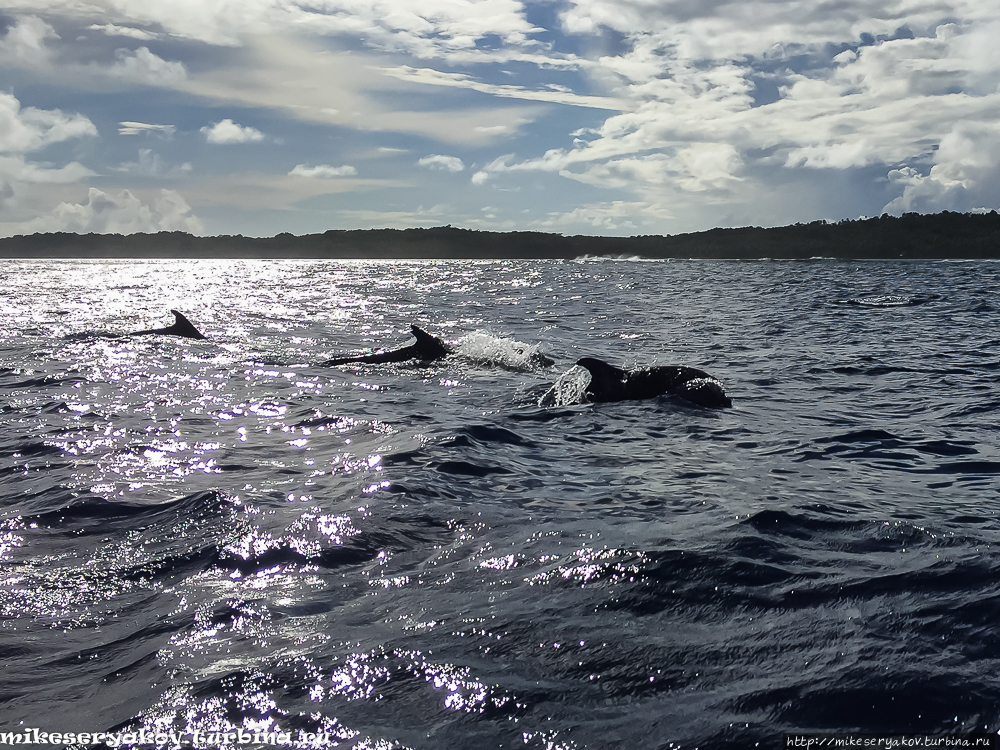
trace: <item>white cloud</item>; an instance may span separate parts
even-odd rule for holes
[[[116,51],[117,62],[110,68],[110,73],[115,76],[146,84],[159,85],[171,85],[183,80],[186,76],[185,66],[180,62],[164,60],[153,53],[146,47],[141,47],[133,52],[126,49],[120,49]]]
[[[171,0],[167,2],[147,2],[143,0],[117,0],[113,3],[114,11],[111,20],[149,27],[158,27],[170,35],[215,45],[238,46],[241,33],[264,32],[293,22],[295,13],[289,13],[295,8],[286,8],[282,0],[244,0],[239,3],[197,0]],[[81,4],[74,0],[20,0],[26,4],[32,2],[60,7],[65,11],[79,13]],[[94,24],[110,35],[125,35],[140,38],[134,34],[139,30],[110,22],[110,30],[104,30],[104,24]]]
[[[328,165],[317,165],[313,167],[308,167],[303,164],[298,164],[287,174],[291,176],[296,176],[327,179],[343,177],[348,177],[357,175],[357,170],[353,166],[345,165],[339,167],[335,167]]]
[[[71,42],[59,48],[67,50],[62,65],[47,68],[48,84],[105,92],[109,85],[140,84],[172,89],[217,104],[274,108],[297,119],[373,131],[414,133],[450,142],[487,143],[499,136],[516,132],[522,123],[534,121],[545,102],[566,99],[566,93],[514,87],[496,89],[497,97],[533,100],[533,105],[497,107],[486,96],[475,106],[447,107],[446,112],[422,105],[412,110],[399,109],[396,91],[413,92],[429,81],[448,88],[478,86],[474,80],[468,85],[446,74],[438,80],[431,74],[400,75],[395,79],[383,73],[385,54],[358,51],[352,42],[350,53],[336,51],[336,43],[320,36],[326,27],[311,16],[293,24],[288,9],[274,9],[263,15],[263,0],[257,5],[249,3],[229,19],[224,40],[206,32],[215,42],[233,44],[233,49],[199,52],[198,64],[189,71],[183,59],[165,60],[159,48],[142,46],[136,50],[118,49],[111,63],[93,59],[85,64]],[[163,18],[134,3],[111,25],[118,29],[127,28],[123,21],[144,24],[163,22],[166,35],[182,34],[174,28],[187,28],[189,20],[178,18],[190,9],[182,3],[170,3],[171,18]],[[54,14],[60,2],[48,0]],[[252,20],[268,17],[267,23]]]
[[[933,158],[934,164],[925,176],[911,167],[905,166],[890,171],[888,176],[891,184],[901,190],[900,195],[886,205],[882,211],[897,215],[909,211],[927,212],[947,209],[969,211],[976,208],[980,189],[997,185],[1000,181],[1000,125],[959,122],[952,131],[942,138]]]
[[[7,0],[6,12],[25,13],[0,41],[0,56],[33,55],[46,66],[68,53],[42,15],[63,30],[70,15],[99,33],[134,37],[163,32],[149,44],[180,37],[232,48],[200,51],[195,62],[168,62],[146,48],[120,52],[112,71],[123,79],[172,88],[213,105],[268,107],[312,123],[433,137],[443,144],[415,152],[412,143],[394,139],[414,154],[458,149],[476,163],[470,180],[501,189],[525,172],[554,181],[562,175],[573,195],[587,195],[584,209],[556,212],[560,226],[643,226],[648,217],[668,229],[694,213],[716,223],[759,210],[762,224],[785,214],[793,183],[861,185],[872,203],[897,211],[992,205],[1000,182],[1000,157],[992,151],[1000,116],[1000,5],[982,0],[841,0],[807,4],[794,0],[563,0],[551,6],[560,28],[538,30],[527,20],[531,8],[522,0],[316,0],[306,3],[279,0],[146,2],[114,0],[114,14],[102,0],[81,16],[81,0]],[[264,133],[226,120],[201,130],[211,143],[243,143],[264,140]],[[301,164],[279,179],[303,189],[319,187],[299,177],[337,177],[340,166]],[[468,164],[435,153],[419,166],[459,172]],[[426,94],[420,105],[405,111],[397,92]],[[0,105],[0,144],[32,141],[4,128]],[[509,154],[471,149],[501,138]],[[531,141],[514,139],[524,122],[533,122]],[[122,135],[156,131],[123,123]],[[67,63],[62,70],[79,72],[97,67]],[[19,128],[33,132],[27,119],[18,115]],[[82,85],[106,86],[104,75]],[[373,151],[370,138],[356,153]]]
[[[0,153],[15,153],[22,154],[35,151],[51,144],[86,136],[97,136],[97,129],[89,119],[79,114],[65,114],[59,110],[43,110],[30,107],[22,109],[19,100],[10,94],[0,93]]]
[[[60,166],[50,163],[36,163],[28,160],[27,154],[40,150],[49,145],[87,136],[97,136],[97,131],[90,119],[74,114],[68,115],[56,110],[42,110],[30,107],[21,109],[19,100],[9,94],[0,94],[0,202],[0,219],[7,220],[14,218],[36,215],[38,208],[52,205],[53,198],[61,192],[62,188],[94,175],[94,172],[77,161],[71,161]]]
[[[423,59],[448,57],[454,61],[521,60],[543,65],[558,65],[571,56],[550,53],[530,37],[541,30],[528,23],[521,0],[374,0],[364,3],[353,0],[316,0],[306,3],[283,0],[245,0],[238,2],[175,0],[168,2],[147,2],[143,0],[115,0],[110,33],[121,35],[124,23],[159,28],[170,35],[218,45],[239,46],[246,35],[281,33],[296,30],[319,35],[341,35],[360,40],[372,48],[407,54]],[[7,0],[7,10],[32,12],[93,13],[95,8],[73,0]],[[476,44],[487,37],[500,40],[500,48]]]
[[[286,174],[267,174],[260,172],[237,172],[221,175],[202,175],[185,183],[184,194],[194,204],[205,207],[225,206],[245,211],[302,211],[301,201],[318,196],[333,195],[347,193],[360,194],[364,192],[412,186],[408,183],[393,179],[306,179]]]
[[[367,132],[378,131],[415,134],[450,143],[489,143],[496,136],[476,129],[481,126],[511,125],[533,121],[538,117],[541,105],[512,104],[499,108],[487,100],[476,106],[439,108],[437,99],[423,97],[419,107],[408,109],[399,107],[398,92],[413,93],[419,89],[411,84],[401,84],[383,75],[375,57],[365,52],[336,53],[308,39],[273,35],[248,37],[244,48],[229,51],[226,66],[201,73],[192,73],[178,89],[207,100],[276,109],[289,116],[305,121],[351,128]]]
[[[118,79],[160,86],[176,85],[186,77],[186,70],[182,62],[164,60],[144,46],[134,51],[123,48],[116,50],[114,64],[104,65],[93,62],[87,64],[64,62],[60,65],[58,55],[60,48],[53,48],[50,43],[61,39],[52,26],[46,21],[33,14],[17,18],[0,40],[0,62],[38,72],[51,70],[59,84],[75,80],[81,82],[90,78],[89,84],[108,75]],[[99,30],[108,35],[125,36],[145,40],[159,39],[163,36],[127,27],[107,23],[90,25],[90,30]],[[71,10],[72,17],[80,9]],[[36,11],[45,8],[31,8]]]
[[[151,149],[139,149],[138,158],[136,162],[125,162],[111,169],[115,171],[127,173],[148,177],[166,177],[170,178],[184,176],[194,171],[191,163],[187,162],[174,166],[169,165],[163,161],[159,155],[154,153]]]
[[[228,118],[209,126],[202,127],[199,131],[205,134],[208,143],[219,144],[230,144],[249,143],[262,141],[264,137],[262,132],[252,127],[238,125]]]
[[[422,158],[418,161],[418,165],[433,170],[447,171],[453,173],[462,172],[466,167],[460,158],[452,156],[432,154]]]
[[[509,126],[503,125],[496,125],[494,126],[477,126],[476,130],[485,134],[496,135],[508,133],[510,130]]]
[[[172,125],[152,124],[130,121],[124,121],[119,123],[119,135],[160,134],[167,136],[173,135],[176,131],[176,127]]]
[[[41,165],[27,161],[23,155],[1,155],[0,160],[0,180],[9,181],[16,183],[25,183],[47,185],[76,183],[88,177],[95,176],[95,173],[78,162],[71,162],[61,167],[55,167],[51,165]]]
[[[438,226],[446,222],[448,218],[452,216],[455,208],[446,204],[436,204],[430,207],[418,206],[414,210],[402,211],[385,211],[374,209],[350,209],[337,212],[348,226],[362,226],[376,228],[405,228],[417,226]]]
[[[556,87],[557,91],[548,86],[545,90],[534,90],[519,86],[500,84],[490,84],[477,81],[467,74],[443,72],[427,68],[417,68],[405,66],[387,67],[381,69],[384,74],[404,81],[432,85],[470,89],[495,96],[546,102],[599,109],[620,110],[628,107],[622,102],[613,98],[575,94],[564,87]]]
[[[7,64],[24,68],[48,65],[52,57],[52,50],[47,46],[48,41],[57,39],[60,37],[50,25],[37,16],[26,16],[17,19],[0,40],[0,60]]]
[[[160,39],[164,35],[135,28],[118,26],[112,23],[107,23],[103,24],[94,24],[88,27],[91,30],[95,30],[100,31],[108,36],[123,36],[133,38],[144,41],[150,41]]]
[[[582,170],[575,170],[568,167],[557,170],[561,176],[599,187],[618,188],[639,184],[650,187],[668,185],[685,191],[699,193],[712,190],[725,190],[742,179],[738,176],[743,163],[733,145],[713,143],[694,143],[687,147],[649,155],[624,157],[603,162],[584,164]],[[496,167],[496,171],[517,171],[530,168],[529,163],[507,166],[502,164]],[[559,160],[541,163],[548,167]]]
[[[833,40],[857,40],[861,34],[891,35],[904,24],[918,35],[934,28],[945,19],[982,17],[986,4],[973,0],[840,0],[835,3],[803,3],[796,0],[712,0],[674,0],[670,2],[651,2],[647,0],[569,0],[560,16],[564,29],[577,34],[592,34],[603,27],[626,33],[661,39],[675,48],[671,53],[686,59],[719,60],[740,58],[746,55],[800,53]]]
[[[59,38],[52,26],[37,16],[19,17],[14,24],[8,28],[7,32],[0,40],[0,59],[6,63],[26,67],[48,64],[51,57],[51,52],[46,43]]]
[[[888,210],[930,210],[975,204],[973,196],[987,187],[997,159],[982,156],[988,167],[948,157],[960,141],[985,146],[1000,114],[1000,51],[994,41],[1000,29],[1000,8],[958,0],[879,2],[844,0],[833,14],[824,6],[779,0],[775,2],[707,3],[690,0],[653,4],[640,0],[572,0],[562,16],[565,29],[587,35],[607,26],[626,34],[630,45],[619,54],[600,57],[588,71],[608,82],[623,110],[575,141],[573,148],[555,148],[536,156],[500,157],[472,176],[478,185],[504,172],[546,171],[587,184],[631,193],[637,200],[619,202],[615,211],[669,209],[686,202],[685,194],[701,195],[701,201],[750,205],[768,185],[756,182],[766,169],[847,171],[877,165],[892,173],[890,184],[902,193]],[[770,101],[756,102],[758,84],[766,79],[775,89]],[[829,51],[840,45],[854,45],[834,58]],[[960,137],[955,131],[956,121],[968,126]]]
[[[572,228],[582,225],[589,227],[591,231],[612,233],[631,232],[638,230],[641,226],[650,224],[657,220],[668,220],[675,217],[670,211],[659,205],[641,202],[614,201],[606,204],[590,204],[562,213],[555,212],[548,214],[546,218],[532,222],[532,226],[548,231]]]
[[[24,223],[22,229],[24,233],[43,232],[111,233],[128,234],[140,232],[181,231],[200,233],[205,231],[201,221],[191,213],[190,207],[177,192],[163,189],[151,204],[146,204],[126,189],[116,194],[106,193],[96,188],[89,188],[87,202],[75,204],[63,202],[48,214]]]

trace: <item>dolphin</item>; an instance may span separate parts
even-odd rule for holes
[[[206,337],[199,331],[195,327],[186,317],[176,310],[170,310],[175,318],[175,322],[171,325],[164,328],[143,330],[130,333],[131,336],[157,334],[172,335],[196,339],[205,339]]]
[[[406,361],[410,360],[431,361],[440,359],[449,355],[453,350],[440,339],[431,335],[415,325],[411,325],[411,332],[417,338],[416,342],[408,346],[393,350],[383,351],[365,355],[336,358],[323,362],[323,366],[330,366],[353,363],[365,363],[374,364]]]
[[[714,408],[732,407],[731,399],[726,395],[721,382],[701,370],[684,366],[664,366],[644,368],[626,371],[595,358],[586,357],[577,361],[576,365],[585,369],[590,373],[591,379],[585,390],[584,397],[593,402],[608,402],[647,399],[667,394],[677,396],[702,406]]]

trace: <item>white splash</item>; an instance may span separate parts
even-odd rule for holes
[[[500,338],[481,331],[477,331],[463,337],[457,344],[456,354],[475,363],[501,367],[517,371],[533,371],[551,365],[552,361],[541,352],[538,344],[529,344],[506,338]]]
[[[582,367],[575,365],[560,375],[549,390],[539,399],[538,405],[543,407],[548,406],[561,406],[582,403],[585,399],[586,388],[591,380],[590,372]]]

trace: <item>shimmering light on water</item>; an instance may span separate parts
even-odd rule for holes
[[[948,732],[1000,728],[996,612],[1000,526],[996,426],[998,264],[606,262],[347,263],[212,261],[119,263],[11,263],[0,301],[6,324],[0,332],[0,651],[7,659],[0,699],[0,730],[28,720],[58,729],[201,732],[200,747],[237,747],[234,730],[288,735],[284,744],[347,748],[725,748],[775,745],[784,731]],[[721,378],[734,400],[733,410],[703,410],[678,400],[580,405],[582,355],[624,366],[688,363]],[[443,362],[320,368],[332,355],[409,344],[411,322],[447,339],[457,352]],[[169,323],[169,308],[181,309],[210,339],[122,338],[118,334]]]

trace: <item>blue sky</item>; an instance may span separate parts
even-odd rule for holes
[[[990,210],[1000,205],[1000,1],[982,0],[212,0],[0,0],[0,236],[45,231],[116,232],[183,230],[201,234],[303,234],[335,229],[453,225],[476,229],[549,231],[565,234],[671,234],[725,226],[768,226],[887,213]]]

